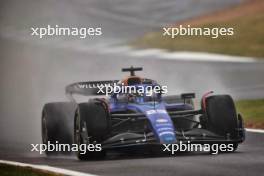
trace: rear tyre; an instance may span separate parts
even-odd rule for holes
[[[104,158],[106,153],[105,152],[102,148],[96,148],[95,151],[81,151],[80,148],[81,145],[87,145],[92,144],[97,145],[105,139],[109,132],[110,127],[110,123],[109,114],[106,108],[99,102],[91,101],[93,102],[85,103],[80,103],[77,110],[75,114],[74,129],[74,141],[78,146],[78,150],[76,153],[77,157],[81,160],[96,159],[100,159]]]
[[[42,124],[42,143],[48,145],[48,143],[53,144],[59,143],[60,144],[72,144],[73,135],[71,131],[71,130],[73,126],[73,120],[75,109],[75,105],[69,102],[59,102],[55,103],[49,103],[44,105],[42,112],[42,116],[41,120]],[[48,151],[46,150],[45,152],[47,156],[48,155],[58,154],[58,152],[54,151]],[[71,152],[67,152],[63,154],[70,153]]]
[[[239,138],[238,131],[237,132],[238,126],[238,122],[236,110],[234,102],[230,95],[217,95],[215,96],[211,96],[207,98],[206,99],[206,108],[204,111],[206,112],[207,120],[206,128],[210,131],[222,136],[226,136],[227,139],[232,139],[234,140]],[[232,143],[233,144],[234,152],[237,148],[239,143]]]

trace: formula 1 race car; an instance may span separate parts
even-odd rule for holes
[[[194,109],[193,99],[195,98],[195,93],[184,93],[180,95],[164,95],[164,87],[159,85],[156,81],[140,77],[135,75],[135,71],[140,71],[143,69],[131,67],[121,69],[125,72],[130,72],[131,75],[122,80],[84,82],[80,82],[71,84],[66,87],[66,95],[72,101],[68,102],[58,102],[45,104],[42,113],[42,138],[44,144],[51,143],[75,144],[79,145],[84,144],[101,144],[103,150],[95,152],[87,152],[84,154],[77,150],[77,157],[81,160],[96,157],[103,157],[108,150],[126,149],[135,150],[138,148],[148,148],[165,144],[174,144],[180,141],[202,144],[234,144],[233,152],[237,149],[238,144],[244,141],[245,137],[245,132],[241,115],[237,114],[233,100],[230,95],[212,95],[212,92],[206,93],[201,100],[201,108],[197,110]],[[134,89],[127,92],[122,91],[116,92],[112,91],[107,98],[105,95],[110,86],[115,86],[120,89],[126,87]],[[77,103],[73,96],[75,94],[94,97],[85,102]],[[49,151],[46,151],[47,156],[53,153]],[[140,87],[141,91],[138,91]]]

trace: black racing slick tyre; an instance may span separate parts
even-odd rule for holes
[[[233,140],[237,139],[239,137],[237,129],[238,129],[238,120],[235,105],[233,100],[231,96],[227,95],[214,95],[216,96],[211,96],[207,98],[206,99],[206,108],[205,110],[208,121],[207,119],[207,125],[206,125],[208,130],[213,132],[217,134]],[[238,143],[233,143],[234,152],[237,149]]]
[[[103,104],[101,102],[91,101],[92,102],[85,103],[81,103],[79,104],[75,114],[74,127],[74,143],[78,145],[78,150],[76,153],[78,159],[83,160],[96,159],[100,159],[104,158],[105,154],[105,152],[101,147],[100,141],[101,142],[105,139],[109,132],[110,128],[110,123],[109,114],[107,110]],[[81,145],[92,145],[90,144],[96,145],[94,150],[90,151],[86,150],[87,151],[81,151],[80,148]]]
[[[67,102],[58,102],[54,103],[48,103],[44,105],[42,112],[41,124],[42,126],[42,143],[48,145],[48,143],[53,144],[72,144],[73,140],[73,132],[72,134],[74,115],[76,107],[73,103]],[[56,151],[50,151],[46,150],[45,152],[47,156],[48,155],[58,154],[60,152]],[[67,151],[63,154],[70,153],[70,151]]]

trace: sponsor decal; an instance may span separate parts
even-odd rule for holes
[[[156,109],[154,110],[155,109],[146,111],[146,114],[149,115],[157,113],[166,114],[167,114],[167,111],[163,109]]]
[[[159,123],[167,123],[169,121],[166,119],[157,119],[156,122]]]

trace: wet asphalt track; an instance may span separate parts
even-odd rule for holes
[[[74,81],[91,80],[120,79],[127,74],[121,73],[119,68],[132,65],[143,66],[145,71],[141,75],[155,79],[168,86],[171,94],[183,92],[197,92],[199,98],[204,91],[214,90],[218,93],[230,93],[236,98],[256,98],[264,96],[264,63],[228,63],[206,62],[190,62],[154,59],[149,56],[137,58],[119,53],[110,53],[97,52],[101,49],[110,48],[140,36],[146,32],[158,29],[161,25],[184,19],[231,5],[240,1],[236,0],[211,1],[205,0],[199,1],[176,1],[168,0],[164,1],[146,0],[131,1],[119,0],[108,1],[88,0],[80,0],[72,1],[68,0],[46,1],[27,0],[23,1],[13,0],[3,0],[0,6],[0,83],[1,87],[0,124],[0,136],[1,146],[0,159],[7,159],[26,162],[52,165],[101,175],[177,175],[228,175],[260,175],[263,171],[263,134],[248,133],[247,140],[236,153],[213,156],[205,154],[186,154],[175,157],[157,156],[111,156],[105,161],[81,162],[72,157],[47,158],[28,152],[30,148],[29,143],[40,143],[40,117],[42,105],[50,101],[64,101],[64,86]],[[40,40],[30,36],[30,26],[44,26],[50,24],[102,27],[104,36],[84,40],[59,37]]]
[[[106,159],[102,161],[78,161],[74,156],[70,157],[63,157],[61,156],[49,158],[42,156],[34,155],[34,153],[19,152],[10,154],[10,150],[5,151],[5,149],[1,149],[1,159],[5,159],[34,164],[47,165],[63,168],[100,175],[124,176],[130,176],[139,175],[146,176],[151,175],[155,176],[162,175],[182,175],[187,176],[191,175],[206,176],[214,175],[215,176],[221,176],[225,175],[232,176],[237,176],[260,175],[263,173],[264,157],[263,149],[264,145],[264,135],[259,133],[247,133],[247,138],[246,142],[239,146],[238,152],[232,153],[224,153],[217,155],[212,155],[208,153],[179,153],[173,156],[161,155],[129,155],[112,153],[108,155]]]

